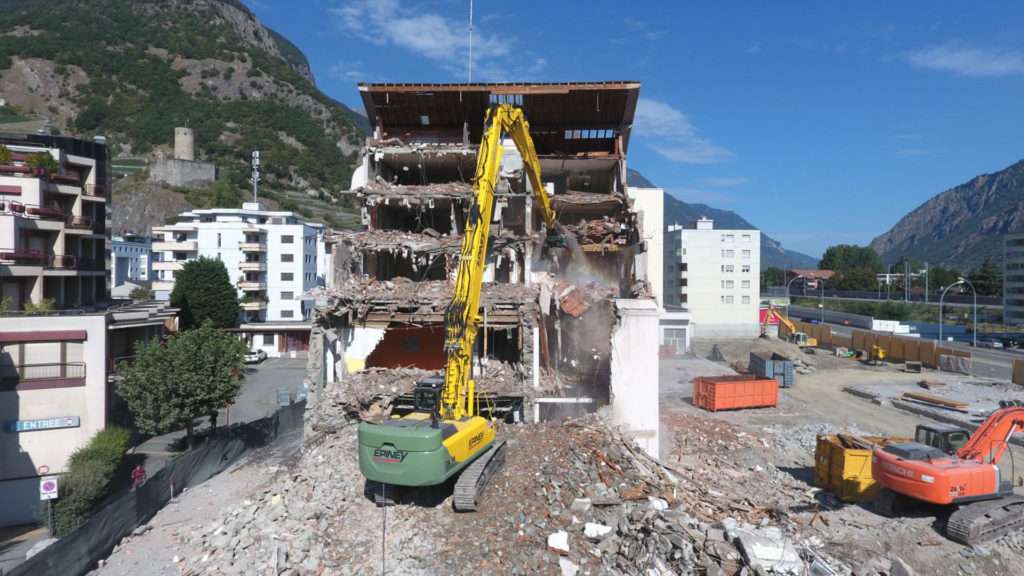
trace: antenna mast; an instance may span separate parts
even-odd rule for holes
[[[473,48],[473,0],[470,0],[469,4],[470,8],[469,15],[469,45],[468,68],[468,82],[472,83]]]

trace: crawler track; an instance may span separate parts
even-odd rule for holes
[[[503,465],[505,457],[505,446],[506,442],[503,440],[495,443],[460,474],[454,488],[453,499],[454,510],[462,512],[476,511],[478,507],[478,500],[492,474]]]
[[[1024,497],[1011,497],[1005,499],[986,501],[969,504],[959,507],[949,518],[946,529],[947,536],[953,540],[968,545],[974,545],[998,538],[1017,530],[1024,530]]]

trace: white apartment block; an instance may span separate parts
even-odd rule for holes
[[[0,299],[8,301],[8,310],[21,310],[29,303],[38,303],[45,299],[52,300],[55,308],[83,308],[109,301],[107,235],[107,198],[110,182],[108,150],[104,140],[88,141],[65,137],[33,134],[0,136],[0,143],[10,154],[10,162],[0,166]],[[32,165],[34,157],[50,156],[56,169],[50,172]]]
[[[1004,240],[1003,302],[1004,306],[1004,324],[1009,325],[1019,326],[1024,325],[1024,233],[1005,235]]]
[[[168,299],[173,288],[175,276],[186,261],[203,257],[221,260],[238,292],[241,303],[240,330],[251,347],[263,349],[270,356],[295,355],[307,351],[311,316],[315,302],[304,294],[310,289],[324,285],[324,271],[318,270],[318,263],[326,261],[323,225],[306,221],[292,212],[263,210],[259,203],[245,203],[241,209],[202,209],[182,213],[175,224],[153,228],[153,289],[158,299]]]
[[[702,218],[696,222],[696,228],[684,228],[678,224],[667,227],[670,233],[678,232],[680,239],[680,305],[689,311],[692,336],[700,338],[756,337],[758,333],[758,318],[760,299],[760,232],[756,230],[715,230],[712,220]]]

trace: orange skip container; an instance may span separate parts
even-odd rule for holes
[[[766,407],[775,407],[778,403],[778,383],[776,379],[759,379],[752,375],[700,377],[693,380],[693,404],[708,411],[713,411]]]

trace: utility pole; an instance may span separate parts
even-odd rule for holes
[[[928,303],[929,301],[929,266],[928,262],[925,262],[925,302]]]
[[[251,161],[252,173],[251,178],[253,186],[253,201],[254,203],[258,202],[258,183],[260,180],[260,172],[259,168],[260,164],[260,151],[256,150],[252,152]]]

